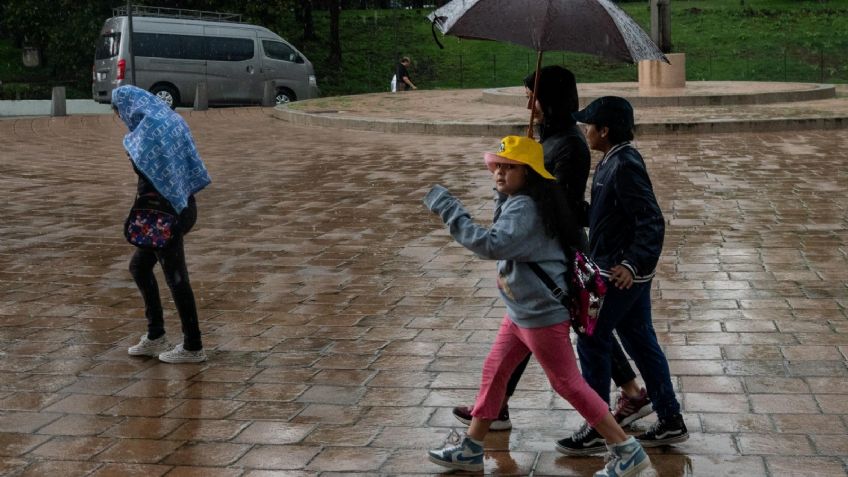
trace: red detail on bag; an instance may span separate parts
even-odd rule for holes
[[[592,337],[607,289],[606,284],[597,265],[580,252],[576,252],[569,277],[569,312],[571,316],[573,327],[579,332]]]
[[[176,214],[164,198],[153,195],[145,195],[137,198],[125,222],[124,233],[126,240],[131,244],[141,248],[162,249],[169,245],[172,239],[178,231]]]

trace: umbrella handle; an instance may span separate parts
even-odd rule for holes
[[[440,49],[444,49],[444,47],[438,39],[437,37],[436,30],[436,17],[434,16],[432,21],[431,24],[431,30],[434,40]]]
[[[527,136],[532,139],[534,138],[534,131],[533,131],[535,116],[535,105],[539,83],[540,73],[543,53],[540,49],[537,54],[536,68],[534,78],[534,86],[531,92],[530,103],[530,109],[531,111],[530,120],[527,132]]]

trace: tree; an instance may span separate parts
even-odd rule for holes
[[[296,20],[303,25],[303,41],[307,41],[316,39],[312,11],[313,9],[312,0],[299,0],[297,4],[296,13]]]
[[[340,21],[340,13],[341,9],[340,0],[329,0],[328,5],[330,17],[330,51],[328,59],[328,62],[331,68],[338,69],[341,67],[342,60],[342,56],[339,27]]]
[[[84,2],[69,0],[6,0],[0,16],[4,25],[4,29],[17,46],[25,45],[37,48],[43,53],[42,57],[45,65],[50,67],[56,80],[71,81],[84,89],[89,84],[95,43],[105,18],[111,17],[113,0],[88,0]]]

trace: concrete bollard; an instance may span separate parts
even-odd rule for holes
[[[276,105],[276,89],[273,81],[265,81],[264,86],[262,104],[263,107],[272,107]]]
[[[196,88],[193,110],[197,111],[204,111],[208,110],[208,93],[207,84],[204,80],[197,83]]]
[[[52,88],[51,109],[51,117],[62,117],[66,116],[66,88],[61,86]]]

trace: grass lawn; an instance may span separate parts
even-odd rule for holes
[[[672,39],[675,51],[687,53],[687,79],[692,80],[741,80],[827,82],[846,83],[848,77],[848,1],[785,0],[673,0],[672,4]],[[323,41],[298,43],[299,29],[283,20],[275,29],[300,47],[316,66],[320,84],[325,94],[384,91],[388,89],[395,61],[401,55],[410,55],[414,61],[410,73],[417,85],[424,88],[491,87],[519,84],[535,65],[535,52],[518,46],[486,41],[462,40],[437,34],[446,48],[441,51],[433,40],[430,23],[424,18],[428,11],[400,10],[343,11],[341,28],[344,66],[340,73],[330,73],[324,61],[328,53]],[[636,65],[618,64],[585,55],[551,52],[545,55],[544,64],[562,64],[573,70],[581,82],[634,81],[638,78]],[[647,32],[650,28],[649,7],[647,1],[620,4]],[[323,36],[328,31],[327,16],[316,11],[316,30]]]

